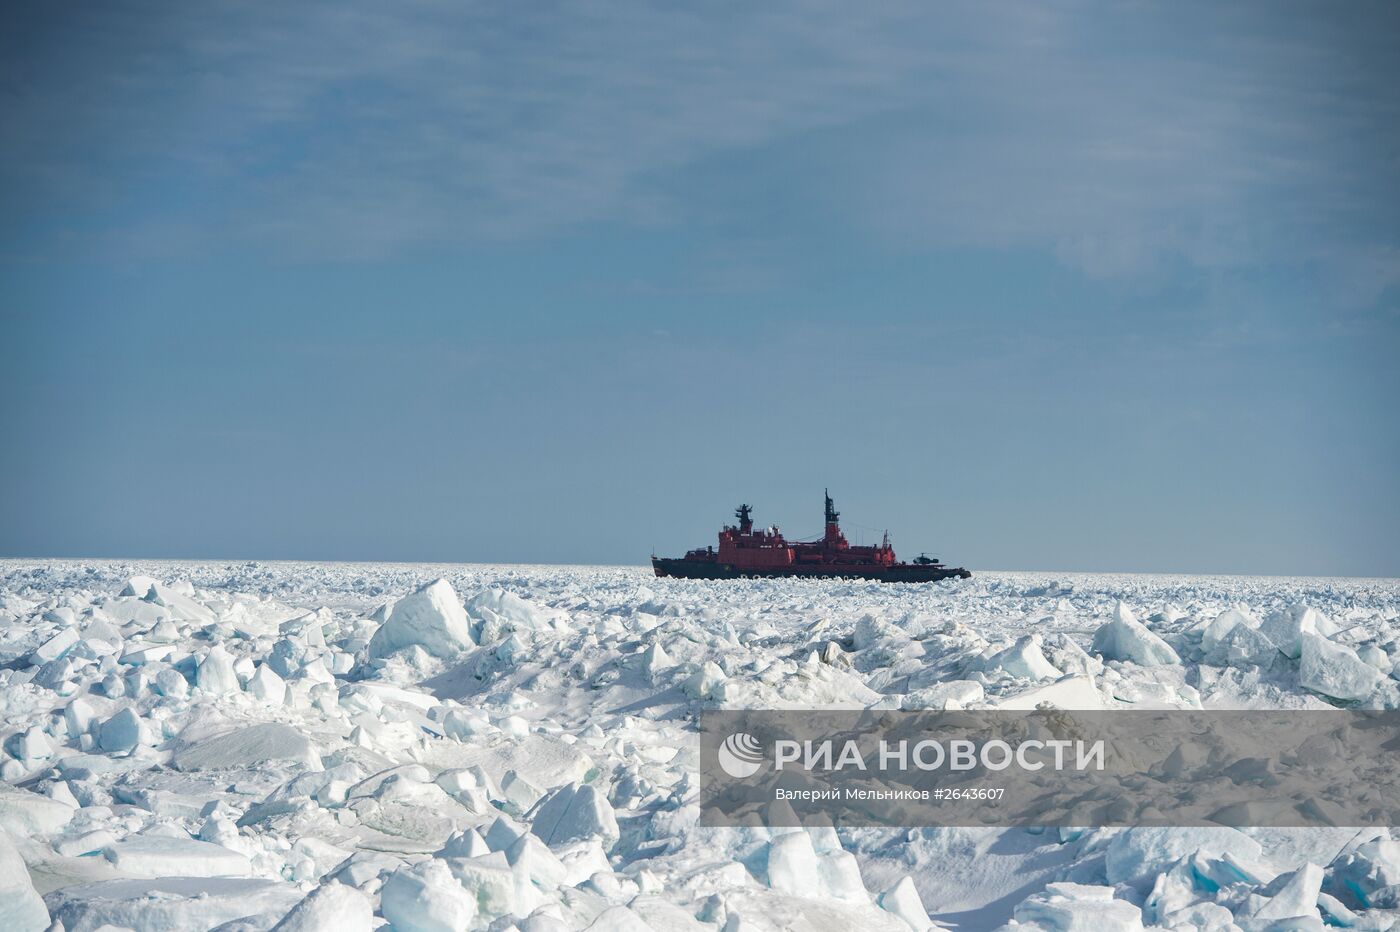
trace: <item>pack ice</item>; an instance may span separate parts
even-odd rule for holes
[[[900,930],[929,928],[1051,930],[1390,928],[1400,914],[1400,843],[1385,830],[1069,829],[708,829],[698,826],[696,712],[705,708],[1394,708],[1400,585],[1394,581],[985,574],[958,584],[891,585],[799,580],[714,582],[652,579],[636,568],[482,567],[4,561],[0,567],[0,918],[6,930],[518,930]]]

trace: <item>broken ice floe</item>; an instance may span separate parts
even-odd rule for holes
[[[900,929],[932,927],[930,915],[974,928],[1259,928],[1324,923],[1377,929],[1399,904],[1400,854],[1384,829],[1326,846],[1286,834],[1261,845],[1250,832],[945,830],[705,829],[698,825],[694,712],[702,708],[975,708],[1394,707],[1397,594],[1394,584],[988,574],[956,587],[748,581],[725,585],[645,578],[632,569],[466,568],[442,580],[421,568],[238,564],[7,564],[0,571],[0,914],[16,932],[58,921],[66,928],[368,929],[385,921],[397,929]]]

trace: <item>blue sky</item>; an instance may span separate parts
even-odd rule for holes
[[[926,550],[975,568],[1396,575],[1400,566],[1400,95],[1400,15],[1392,4],[967,4],[738,6],[349,3],[6,5],[0,33],[0,555],[633,563],[707,542],[740,499],[794,535],[819,532],[821,488],[830,486],[855,536],[888,527],[902,554]]]

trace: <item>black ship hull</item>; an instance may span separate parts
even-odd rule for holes
[[[964,568],[933,564],[860,565],[856,564],[797,565],[774,568],[741,568],[732,564],[715,561],[652,557],[652,564],[656,576],[691,579],[721,580],[751,578],[801,578],[824,579],[834,578],[859,579],[895,583],[921,583],[953,578],[969,579],[972,574]]]

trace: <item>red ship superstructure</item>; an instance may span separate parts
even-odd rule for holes
[[[788,541],[776,526],[754,530],[751,507],[744,503],[735,511],[738,525],[725,525],[719,534],[718,546],[692,550],[681,558],[651,557],[656,576],[709,579],[725,579],[755,577],[833,577],[860,578],[891,582],[926,582],[953,577],[970,578],[970,571],[960,567],[949,567],[924,555],[911,563],[898,561],[887,534],[877,546],[852,546],[840,529],[838,513],[828,492],[825,498],[825,530],[822,539],[812,542]]]

